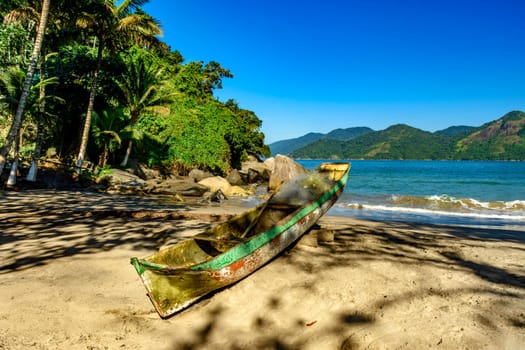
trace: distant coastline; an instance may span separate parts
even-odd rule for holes
[[[432,133],[401,124],[391,126],[385,130],[375,131],[366,127],[360,127],[334,130],[327,134],[312,133],[293,139],[278,141],[269,145],[272,155],[279,154],[287,155],[295,159],[332,159],[411,160],[477,160],[500,161],[525,161],[525,113],[518,111],[512,111],[498,119],[478,127],[468,126],[454,126]]]

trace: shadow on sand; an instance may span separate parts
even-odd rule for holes
[[[80,254],[90,254],[125,246],[130,249],[140,251],[157,249],[171,240],[177,240],[181,233],[187,231],[189,221],[193,230],[202,230],[209,227],[213,222],[225,220],[228,216],[190,213],[197,205],[178,205],[162,204],[158,200],[142,197],[110,196],[94,193],[34,191],[36,192],[13,192],[0,197],[0,274],[21,270],[45,264],[52,260]]]
[[[335,325],[311,331],[310,338],[351,334],[342,338],[340,349],[356,349],[360,343],[351,336],[356,328],[376,323],[382,312],[394,305],[427,296],[445,297],[472,293],[510,299],[522,299],[525,295],[525,278],[522,265],[509,269],[491,265],[466,256],[463,251],[492,244],[525,254],[525,236],[522,232],[484,229],[475,229],[390,222],[371,225],[359,222],[351,226],[340,223],[321,225],[333,231],[335,239],[331,242],[306,251],[298,247],[278,258],[278,263],[285,265],[299,273],[308,273],[315,277],[300,287],[315,295],[315,283],[322,281],[325,272],[342,267],[377,262],[388,262],[410,266],[424,266],[450,271],[467,273],[485,281],[482,288],[466,288],[423,290],[416,286],[409,292],[373,300],[370,307],[362,310],[350,308],[332,316]],[[132,197],[112,197],[110,201],[106,195],[65,192],[58,193],[36,192],[32,193],[11,193],[0,197],[0,274],[14,273],[65,257],[106,251],[119,247],[142,251],[157,249],[171,239],[180,239],[191,230],[194,234],[227,217],[221,215],[202,217],[191,214],[192,206],[163,205],[151,199]],[[308,339],[299,340],[295,335],[309,325],[306,320],[297,320],[296,326],[283,328],[268,321],[266,315],[260,315],[246,322],[252,323],[251,348],[266,349],[300,349],[308,345]],[[200,349],[210,344],[212,337],[221,331],[221,321],[225,314],[225,308],[216,307],[205,312],[207,318],[204,325],[195,329],[184,341],[174,341],[173,349]],[[509,326],[525,329],[525,318],[522,314],[505,315]],[[256,301],[266,303],[269,313],[282,307],[283,302],[278,296]],[[232,341],[230,349],[242,349],[246,344]],[[314,267],[308,260],[316,260]]]

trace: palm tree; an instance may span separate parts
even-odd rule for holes
[[[109,153],[116,150],[121,144],[121,138],[119,134],[123,129],[125,125],[125,115],[122,107],[113,107],[104,110],[101,114],[93,113],[93,123],[92,134],[97,145],[103,148],[103,151],[99,158],[98,166],[102,167],[106,166]]]
[[[87,29],[91,30],[98,43],[97,57],[93,72],[87,110],[84,123],[82,137],[76,164],[77,171],[80,175],[89,136],[92,116],[98,81],[99,72],[104,50],[106,48],[113,51],[129,47],[131,42],[146,46],[156,45],[158,41],[155,36],[162,33],[158,22],[141,10],[141,6],[149,2],[148,0],[100,0],[93,3],[93,7],[89,13],[85,12],[79,21],[79,25]]]
[[[45,104],[47,100],[53,100],[59,103],[66,103],[63,99],[57,96],[51,95],[46,95],[46,86],[53,84],[58,84],[58,77],[45,78],[45,55],[42,55],[42,62],[40,66],[40,82],[33,87],[39,89],[39,96],[36,102],[37,106],[37,110],[35,114],[37,127],[35,146],[31,161],[31,166],[26,177],[26,181],[36,181],[38,166],[38,160],[40,157],[41,150],[44,137],[44,124],[45,122],[51,114],[45,112]]]
[[[45,66],[46,56],[46,47],[56,47],[67,41],[76,38],[75,34],[79,34],[71,30],[73,21],[72,18],[76,18],[79,5],[75,2],[69,2],[62,0],[56,0],[53,2],[55,9],[54,14],[50,3],[46,28],[46,44],[42,39],[42,46],[40,50],[41,63],[40,64],[40,83],[39,112],[33,115],[37,118],[37,132],[34,153],[32,159],[32,164],[26,179],[30,181],[35,181],[41,147],[44,139],[44,118],[47,114],[44,108],[44,101],[48,99],[46,95],[45,86],[51,83],[56,84],[56,80],[46,79],[46,70]],[[14,9],[7,13],[4,19],[5,24],[16,23],[25,27],[28,39],[33,35],[32,33],[35,26],[39,21],[41,14],[37,9],[43,2],[39,0],[24,1],[28,6],[18,7],[13,3]],[[65,101],[55,96],[53,98],[62,104]],[[23,55],[21,62],[25,62],[23,58],[27,55]],[[29,61],[29,57],[25,60]]]
[[[37,138],[35,146],[35,154],[33,157],[34,164],[38,158],[40,143],[42,137],[43,123],[43,113],[42,109],[46,100],[50,99],[54,99],[61,103],[63,100],[55,96],[46,96],[44,92],[47,85],[59,83],[56,77],[46,79],[41,75],[40,82],[30,88],[26,101],[25,113],[32,117],[36,120],[37,128]],[[21,68],[16,66],[12,66],[0,73],[0,103],[3,107],[4,113],[11,115],[15,114],[18,108],[18,99],[23,90],[25,75]],[[8,184],[13,186],[16,182],[16,178],[12,177],[17,173],[19,139],[22,135],[22,123],[14,137],[15,152],[9,179]],[[28,175],[30,181],[34,181],[36,176],[36,168],[33,170],[33,165]],[[35,91],[40,90],[39,97]],[[38,112],[34,112],[38,107]]]
[[[42,61],[40,67],[40,79],[39,98],[38,109],[39,119],[37,122],[37,135],[35,143],[35,150],[34,150],[31,162],[31,166],[26,176],[26,180],[34,182],[36,181],[38,166],[38,160],[40,156],[42,141],[43,141],[44,131],[43,119],[45,102],[45,85],[41,83],[45,80],[45,48],[41,49],[44,53],[42,56]]]
[[[132,135],[138,135],[136,126],[143,114],[154,115],[165,115],[169,114],[169,110],[168,105],[173,102],[173,94],[167,87],[168,80],[164,78],[164,69],[159,65],[155,63],[149,53],[139,48],[135,48],[122,57],[125,63],[124,73],[114,79],[122,94],[123,104],[126,108],[130,121],[127,129],[133,131]],[[133,143],[133,137],[130,137],[124,158],[120,166],[126,166],[129,160]]]
[[[19,97],[21,94],[25,77],[24,73],[20,67],[12,66],[0,73],[0,102],[3,106],[4,113],[14,116],[18,107]],[[14,151],[13,160],[7,183],[10,186],[16,184],[16,176],[18,168],[19,145],[20,133],[20,126],[13,138],[14,146]]]
[[[40,19],[34,46],[26,76],[23,89],[12,124],[3,146],[0,150],[0,175],[3,170],[6,161],[6,157],[10,150],[17,135],[18,135],[26,102],[30,89],[43,41],[48,15],[49,14],[50,0],[44,0],[42,4],[42,9]]]

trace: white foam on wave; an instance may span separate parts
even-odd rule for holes
[[[459,198],[451,196],[444,194],[440,195],[435,195],[424,197],[430,201],[445,203],[455,203],[460,205],[466,209],[471,209],[475,208],[491,210],[523,210],[525,207],[525,200],[501,201],[494,201],[490,202],[482,201],[472,198]]]
[[[494,212],[475,212],[471,211],[467,212],[463,212],[439,210],[435,210],[423,208],[405,207],[399,206],[377,205],[365,204],[352,203],[344,205],[351,209],[375,211],[392,212],[416,214],[426,216],[431,215],[455,217],[477,218],[488,219],[510,220],[515,221],[525,221],[525,213],[504,213],[500,211]]]

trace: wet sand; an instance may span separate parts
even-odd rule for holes
[[[168,243],[196,233],[246,208],[227,203],[207,206],[158,204],[150,198],[113,196],[78,192],[26,191],[0,193],[0,349],[428,349],[525,349],[525,233],[518,231],[371,221],[325,215],[319,222],[322,231],[333,234],[333,238],[317,243],[311,233],[292,249],[244,280],[209,297],[166,320],[159,318],[129,260],[133,256],[146,256]]]

